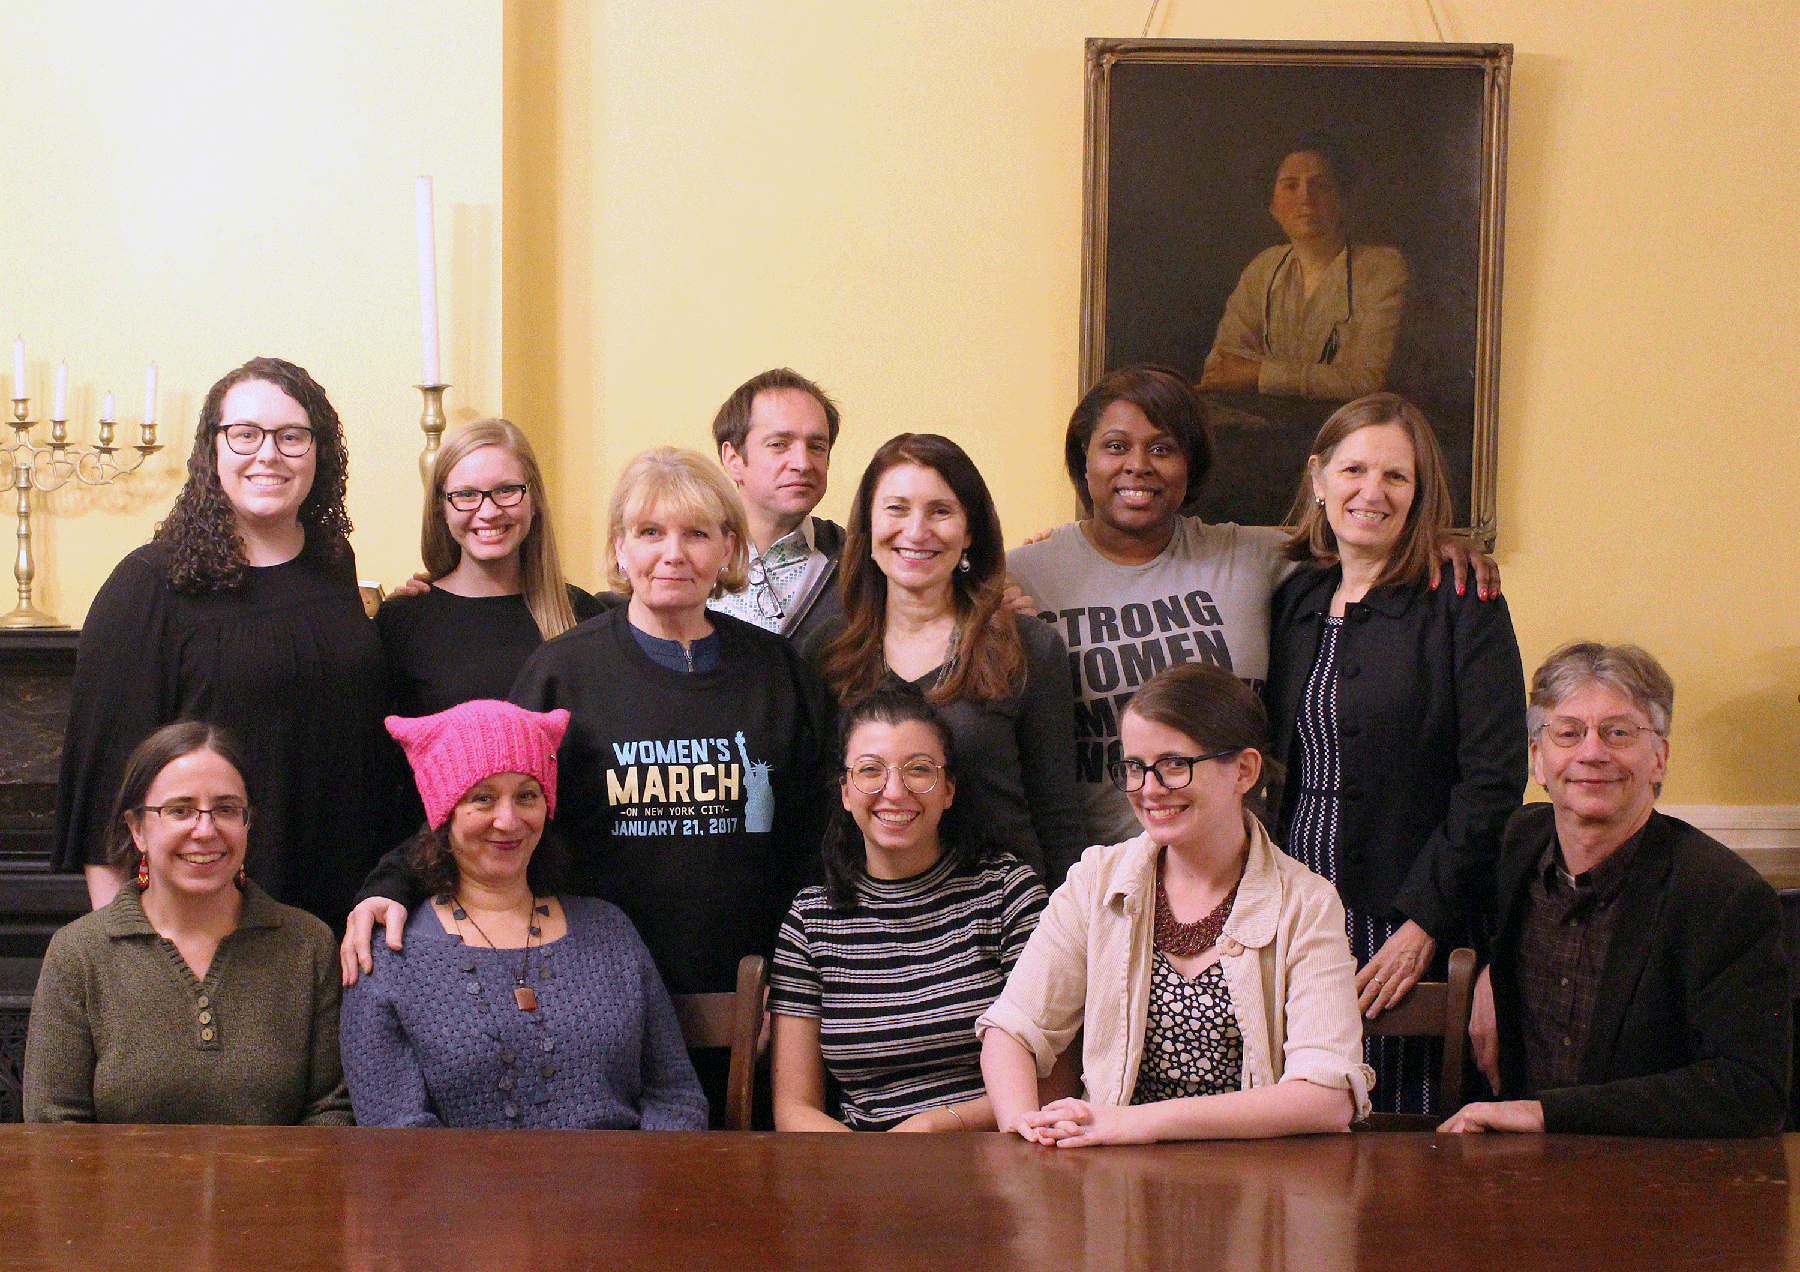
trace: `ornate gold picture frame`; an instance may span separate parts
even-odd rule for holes
[[[1384,388],[1418,402],[1436,429],[1452,479],[1458,523],[1491,548],[1496,532],[1498,360],[1510,45],[1090,39],[1087,43],[1086,188],[1081,370],[1083,392],[1107,369],[1133,362],[1167,363],[1201,386],[1212,412],[1215,447],[1214,473],[1197,512],[1208,520],[1277,525],[1285,519],[1318,426],[1342,401]]]

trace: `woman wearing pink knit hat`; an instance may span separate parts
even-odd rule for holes
[[[558,748],[568,724],[568,711],[535,712],[493,700],[475,700],[431,716],[385,722],[412,765],[428,824],[406,847],[408,865],[434,895],[409,917],[402,950],[376,946],[372,970],[345,994],[340,1044],[356,1120],[362,1125],[626,1129],[704,1129],[707,1111],[668,996],[637,931],[615,906],[593,898],[557,896],[568,854],[544,825],[556,806]]]

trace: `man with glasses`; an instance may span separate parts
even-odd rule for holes
[[[1533,773],[1552,801],[1521,808],[1508,825],[1499,865],[1499,923],[1490,966],[1482,977],[1470,1031],[1479,1062],[1503,1099],[1465,1106],[1442,1128],[1715,1137],[1772,1134],[1783,1128],[1789,1090],[1792,1016],[1779,905],[1771,886],[1734,853],[1688,824],[1653,811],[1668,759],[1674,685],[1656,659],[1637,646],[1576,642],[1555,651],[1533,677],[1528,705]]]
[[[788,368],[778,368],[759,374],[736,389],[719,410],[712,425],[721,465],[736,485],[745,508],[753,542],[749,546],[749,587],[709,602],[711,606],[788,638],[797,645],[841,609],[835,582],[845,533],[839,525],[810,515],[825,494],[830,453],[839,432],[839,409],[818,385]]]

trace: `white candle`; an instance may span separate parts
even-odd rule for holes
[[[154,425],[156,419],[157,369],[156,364],[152,363],[147,366],[144,417],[143,421],[146,426]]]
[[[433,385],[441,383],[433,201],[433,182],[430,176],[417,177],[415,188],[422,328],[423,384]]]
[[[68,372],[66,362],[59,362],[55,380],[54,407],[51,418],[56,421],[67,420],[66,407]]]
[[[13,351],[14,381],[14,399],[27,397],[25,378],[25,355],[23,342],[21,336],[15,339]]]
[[[101,423],[115,423],[115,396],[111,391],[104,395]]]

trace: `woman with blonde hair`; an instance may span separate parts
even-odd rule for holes
[[[528,438],[505,419],[482,419],[449,438],[435,456],[422,518],[421,549],[425,580],[389,598],[376,616],[397,711],[407,717],[434,714],[466,700],[505,697],[520,667],[540,643],[601,612],[602,603],[564,580],[541,474]]]
[[[672,994],[730,990],[742,955],[771,953],[786,906],[813,869],[826,810],[820,798],[830,716],[824,686],[781,637],[706,607],[707,598],[745,585],[748,531],[737,496],[715,464],[697,453],[665,447],[644,452],[627,463],[611,498],[608,541],[610,577],[627,602],[547,642],[528,658],[509,696],[518,705],[540,713],[566,708],[571,718],[559,751],[560,803],[556,823],[573,856],[574,891],[616,903],[634,922]],[[343,946],[346,980],[368,968],[370,923],[380,921],[396,949],[406,912],[427,895],[402,860],[393,853],[366,883]]]

